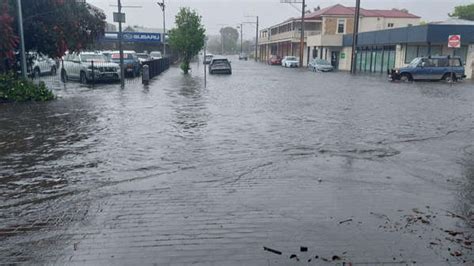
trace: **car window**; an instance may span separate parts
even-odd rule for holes
[[[449,65],[453,67],[458,67],[462,66],[460,59],[450,59],[449,61]]]
[[[101,54],[85,54],[81,55],[81,60],[82,62],[97,61],[107,61],[105,56]]]

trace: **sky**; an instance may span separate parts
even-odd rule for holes
[[[278,0],[165,0],[167,7],[166,14],[167,28],[174,27],[174,17],[181,7],[190,7],[194,9],[201,15],[208,35],[218,34],[220,28],[227,26],[235,27],[242,22],[255,22],[255,16],[259,16],[260,29],[279,23],[291,17],[298,17],[300,12],[289,4],[282,3]],[[470,4],[473,0],[361,0],[361,7],[369,9],[379,9],[406,8],[412,13],[421,17],[425,21],[437,21],[447,19],[449,14],[457,5]],[[134,8],[124,8],[123,10],[126,14],[127,25],[137,25],[155,28],[162,28],[162,11],[156,3],[159,0],[121,0],[123,6],[139,6]],[[116,11],[117,0],[86,0],[90,3],[104,10],[108,22],[112,22],[112,13]],[[355,0],[306,0],[307,7],[312,9],[318,6],[322,8],[339,3],[348,6],[355,6]],[[244,24],[244,39],[252,39],[255,35],[255,24]]]

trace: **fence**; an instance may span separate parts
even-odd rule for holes
[[[143,62],[143,66],[147,65],[149,69],[149,78],[151,79],[159,75],[163,72],[169,69],[170,63],[170,59],[167,57],[164,58],[153,60]]]

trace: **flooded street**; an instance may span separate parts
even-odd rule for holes
[[[318,73],[242,61],[232,58],[233,76],[208,76],[208,87],[204,88],[203,67],[193,63],[192,75],[186,76],[174,67],[158,77],[145,89],[138,80],[130,80],[124,90],[117,84],[82,87],[76,83],[53,83],[58,100],[46,103],[0,104],[0,264],[29,263],[36,264],[179,265],[195,263],[222,265],[285,265],[297,263],[316,265],[348,262],[365,264],[416,263],[432,265],[455,264],[473,262],[474,172],[474,83],[466,81],[451,85],[443,82],[390,83],[383,76],[369,75],[352,76],[346,73]],[[282,255],[266,251],[263,247],[281,251]],[[308,252],[300,252],[301,246],[308,247]]]

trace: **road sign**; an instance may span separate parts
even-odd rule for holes
[[[448,39],[448,47],[451,48],[460,48],[461,46],[461,35],[450,35]]]
[[[126,22],[125,17],[125,13],[121,13],[115,12],[113,14],[113,21],[118,23],[119,22],[124,23]]]
[[[342,59],[345,59],[346,55],[346,54],[342,52],[340,55],[341,60]]]

